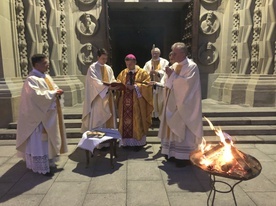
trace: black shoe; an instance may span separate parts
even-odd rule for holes
[[[134,146],[133,149],[133,151],[137,152],[141,150],[143,147],[144,146]]]
[[[45,176],[50,177],[54,176],[54,173],[50,171],[51,172],[48,172],[42,175]]]
[[[164,155],[164,158],[169,162],[175,162],[177,160],[173,157],[168,158],[168,155]]]
[[[181,168],[191,165],[191,164],[190,160],[185,160],[175,159],[176,166],[177,168]]]
[[[57,170],[57,166],[50,166],[50,173],[55,173]]]
[[[121,148],[125,149],[129,149],[131,147],[129,146],[121,146]]]

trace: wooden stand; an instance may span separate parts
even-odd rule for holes
[[[109,149],[110,155],[110,159],[111,167],[114,168],[113,159],[113,157],[117,158],[116,147],[117,139],[109,139],[111,140],[107,140],[101,143],[109,143],[110,145],[110,151]],[[90,152],[89,150],[85,150],[86,156],[86,168],[87,168],[90,162]]]

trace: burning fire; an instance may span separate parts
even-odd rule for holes
[[[211,171],[215,171],[219,173],[235,173],[240,176],[244,176],[247,173],[251,171],[251,169],[246,162],[246,156],[238,150],[236,148],[234,145],[230,135],[224,132],[219,128],[215,128],[211,122],[205,117],[204,117],[207,121],[212,129],[216,134],[216,135],[220,137],[220,143],[214,146],[206,144],[204,137],[202,143],[200,146],[200,154],[196,155],[199,160],[200,165],[207,170]]]

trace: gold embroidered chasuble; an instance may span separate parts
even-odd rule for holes
[[[150,76],[147,72],[136,65],[135,75],[135,83],[137,86],[142,97],[139,98],[135,89],[132,92],[132,119],[128,120],[131,121],[133,134],[132,137],[138,140],[141,140],[143,136],[147,135],[148,129],[151,125],[152,121],[153,101],[152,94],[152,87],[140,82],[150,82]],[[124,120],[124,98],[126,98],[126,91],[121,91],[117,93],[117,103],[119,119],[119,130],[123,137],[124,138],[130,138],[128,137],[124,137],[123,125],[126,120]],[[117,80],[118,82],[122,82],[123,84],[127,84],[127,76],[130,70],[126,68],[118,75]]]

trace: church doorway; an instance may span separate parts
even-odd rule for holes
[[[141,68],[151,57],[150,52],[153,46],[160,48],[162,57],[168,59],[168,55],[171,50],[170,48],[173,43],[182,40],[184,28],[185,6],[188,3],[177,2],[179,3],[151,3],[147,2],[135,3],[126,3],[110,2],[109,5],[108,16],[109,14],[110,38],[111,36],[110,46],[112,50],[111,55],[111,63],[115,76],[117,76],[121,70],[125,68],[125,64],[124,59],[127,54],[131,53],[135,55],[137,59],[137,63]]]

